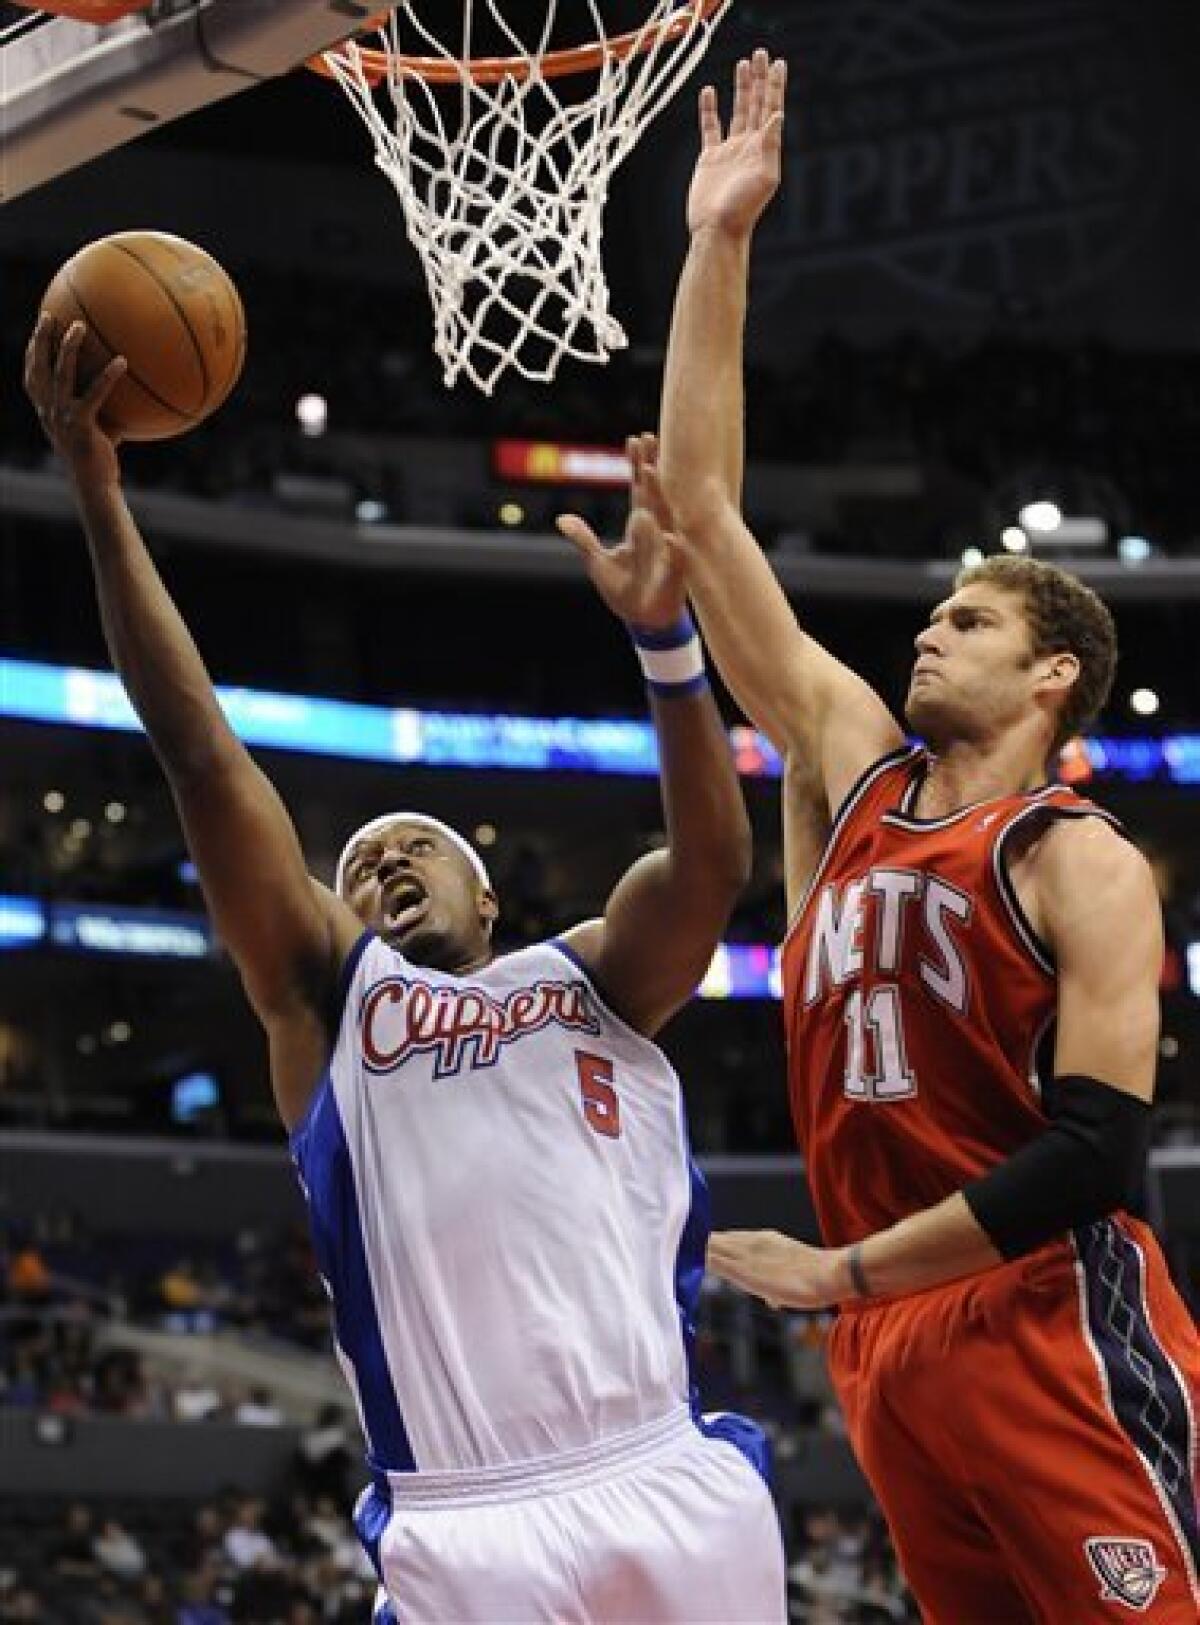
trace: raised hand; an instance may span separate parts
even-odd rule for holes
[[[782,143],[787,66],[783,58],[771,60],[761,47],[749,61],[739,60],[736,69],[733,107],[727,133],[723,137],[715,88],[710,85],[701,90],[699,104],[701,150],[688,195],[687,220],[692,234],[713,226],[738,235],[749,235],[778,187],[781,173]]]
[[[50,443],[67,464],[73,478],[82,482],[107,483],[119,480],[119,467],[116,450],[118,439],[98,422],[105,403],[128,366],[123,357],[114,357],[86,388],[77,387],[78,354],[87,332],[84,323],[76,321],[61,334],[56,320],[44,311],[39,316],[25,354],[24,385]]]
[[[838,1281],[838,1252],[816,1248],[774,1231],[716,1231],[709,1240],[706,1259],[708,1272],[766,1301],[773,1308],[818,1309],[835,1305],[845,1293]]]
[[[629,624],[649,628],[667,627],[677,622],[686,605],[685,565],[680,543],[673,530],[673,519],[659,480],[656,437],[650,433],[629,438],[626,447],[632,467],[631,507],[622,541],[606,547],[582,518],[571,513],[558,516],[558,529],[575,547],[594,586],[611,611]]]

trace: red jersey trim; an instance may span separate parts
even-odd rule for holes
[[[841,802],[820,857],[804,893],[792,913],[780,946],[781,951],[795,931],[832,857],[838,840],[850,816],[869,788],[889,769],[922,753],[924,747],[905,744],[886,754],[868,766],[859,776]]]

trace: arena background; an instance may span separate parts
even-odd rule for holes
[[[181,441],[127,451],[126,477],[155,553],[215,677],[296,817],[315,873],[327,876],[345,833],[381,807],[417,804],[475,834],[498,880],[507,943],[525,942],[594,911],[623,865],[657,838],[658,802],[644,744],[642,683],[626,643],[551,527],[566,506],[615,532],[625,496],[577,447],[615,450],[628,432],[653,425],[694,137],[689,86],[615,178],[608,215],[606,267],[631,347],[603,370],[567,364],[551,389],[507,379],[491,397],[441,386],[420,270],[362,130],[334,89],[300,73],[181,120],[12,201],[4,209],[0,610],[0,1620],[301,1622],[366,1618],[369,1586],[344,1517],[360,1472],[351,1403],[327,1351],[326,1318],[266,1081],[264,1048],[229,965],[208,932],[165,786],[110,683],[82,545],[65,486],[19,388],[21,356],[40,293],[60,262],[91,237],[147,226],[194,237],[229,267],[247,305],[250,356],[240,388],[214,421]],[[1123,818],[1155,864],[1169,932],[1155,1145],[1143,1204],[1194,1304],[1200,1248],[1200,665],[1197,661],[1200,211],[1200,23],[1191,5],[1097,0],[832,0],[733,6],[702,76],[725,86],[734,57],[760,41],[792,62],[786,181],[756,244],[749,345],[747,512],[808,625],[895,701],[923,613],[971,547],[995,553],[1024,503],[1051,499],[1100,539],[1035,536],[1034,553],[1076,566],[1114,605],[1123,641],[1118,683],[1094,736],[1068,751],[1063,772]],[[771,757],[744,727],[735,737],[757,839],[755,874],[703,994],[666,1032],[721,1221],[813,1231],[786,1113],[773,953],[782,925],[776,784]],[[849,1458],[822,1367],[823,1316],[774,1316],[712,1289],[699,1353],[706,1401],[744,1406],[773,1429],[796,1621],[915,1618],[864,1484]],[[321,433],[297,421],[298,401],[325,401]]]

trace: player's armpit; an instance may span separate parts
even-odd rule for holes
[[[593,976],[605,1001],[636,1030],[651,1038],[694,994],[710,964],[725,925],[749,872],[732,853],[727,866],[706,867],[703,886],[698,883],[700,869],[676,862],[667,850],[646,854],[630,867],[609,896],[604,919],[588,921],[563,934],[563,940]],[[689,886],[688,872],[697,876],[697,883]]]

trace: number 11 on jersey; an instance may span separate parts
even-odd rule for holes
[[[848,1097],[864,1100],[892,1100],[915,1096],[918,1084],[905,1055],[899,987],[886,983],[873,986],[864,1002],[862,987],[855,987],[846,1001],[844,1019],[847,1029],[847,1042],[844,1092]],[[873,1064],[867,1069],[868,1036]]]

